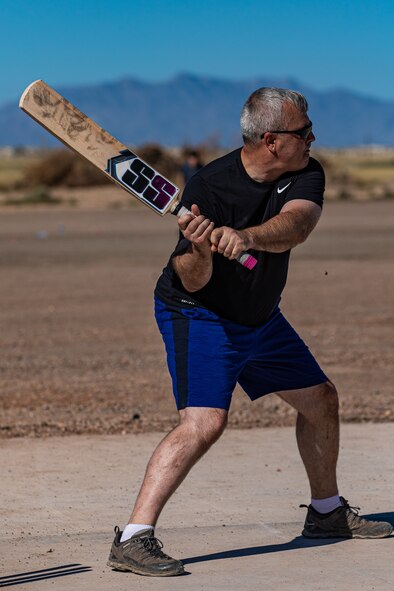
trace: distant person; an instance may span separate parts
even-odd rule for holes
[[[156,318],[166,347],[168,364],[179,415],[179,423],[159,444],[151,458],[129,522],[122,532],[117,527],[108,563],[112,567],[152,576],[169,576],[184,573],[182,562],[166,555],[154,534],[154,529],[162,509],[195,464],[225,430],[233,389],[238,382],[252,401],[273,392],[297,411],[297,442],[310,484],[311,496],[302,535],[308,538],[385,538],[393,532],[390,523],[365,519],[339,494],[336,471],[339,448],[338,396],[334,385],[319,366],[309,349],[282,314],[279,304],[286,281],[291,249],[305,241],[318,223],[322,210],[325,177],[321,164],[310,156],[311,143],[315,140],[306,100],[300,93],[286,89],[260,88],[247,99],[241,115],[243,146],[209,164],[194,174],[185,187],[182,202],[192,213],[179,217],[180,238],[156,286]],[[250,251],[259,261],[253,270],[246,269],[234,260],[242,251]],[[254,477],[259,480],[259,469],[256,465]],[[234,465],[243,459],[235,456]],[[264,488],[262,475],[259,487]]]
[[[181,168],[185,186],[190,179],[191,179],[193,175],[201,169],[203,165],[200,159],[199,153],[195,150],[189,150],[186,154],[186,160],[184,164],[183,164]]]

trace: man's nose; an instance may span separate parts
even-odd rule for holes
[[[315,141],[316,139],[316,138],[313,132],[311,131],[307,138],[307,140],[306,140],[308,144],[309,144]]]

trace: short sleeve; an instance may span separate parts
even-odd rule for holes
[[[285,198],[285,203],[295,199],[302,199],[314,202],[322,207],[324,198],[325,182],[325,176],[323,168],[317,160],[311,158],[309,163],[305,170],[295,177],[290,186]]]
[[[189,181],[186,185],[181,200],[182,205],[190,209],[193,204],[195,204],[199,207],[201,214],[210,219],[215,220],[213,198],[205,180],[197,173]]]

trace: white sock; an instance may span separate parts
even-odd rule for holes
[[[311,499],[311,504],[314,509],[318,512],[323,514],[328,513],[343,505],[338,494],[328,498],[322,499]]]
[[[148,529],[150,529],[154,530],[154,527],[152,525],[138,524],[127,524],[124,529],[120,540],[121,543],[124,542],[140,531]]]

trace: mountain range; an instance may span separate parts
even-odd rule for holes
[[[341,88],[324,91],[317,91],[294,79],[264,77],[239,81],[187,74],[181,74],[165,82],[148,82],[130,78],[95,85],[56,87],[58,91],[126,145],[136,146],[153,142],[168,146],[197,145],[205,142],[226,148],[240,146],[239,115],[243,104],[248,95],[258,87],[269,86],[292,88],[305,94],[309,103],[309,115],[313,122],[318,147],[345,147],[375,144],[394,147],[394,102],[360,94]],[[33,146],[50,147],[56,145],[57,141],[19,110],[17,101],[0,106],[0,146]]]

